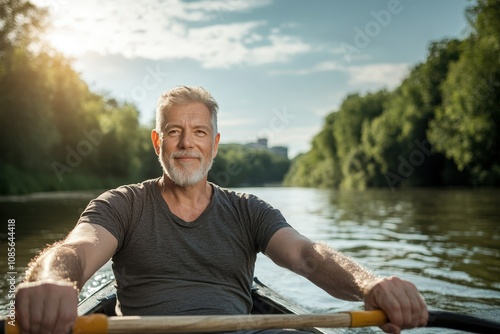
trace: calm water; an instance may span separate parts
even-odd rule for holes
[[[424,295],[430,308],[457,312],[492,319],[499,319],[500,312],[500,190],[409,190],[392,192],[388,190],[370,190],[363,192],[334,191],[300,188],[246,188],[237,190],[254,193],[281,210],[290,223],[303,234],[314,240],[323,241],[353,257],[376,273],[383,275],[396,275],[414,282]],[[0,274],[5,278],[8,271],[6,248],[7,220],[13,218],[16,222],[16,269],[18,281],[30,258],[46,245],[65,236],[75,223],[90,199],[100,192],[73,193],[37,194],[31,196],[0,198],[1,237]],[[302,278],[276,266],[264,256],[259,256],[255,275],[270,286],[283,293],[311,312],[332,312],[361,308],[361,304],[336,300]],[[110,271],[105,268],[97,278],[88,283],[83,295],[88,294],[103,282],[112,278]],[[0,282],[0,296],[6,296],[8,289],[7,277]],[[5,313],[6,297],[0,297],[0,312]]]

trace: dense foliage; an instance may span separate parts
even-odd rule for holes
[[[139,110],[133,104],[116,100],[106,94],[92,92],[66,58],[39,42],[38,37],[42,34],[47,13],[25,0],[0,0],[0,123],[2,127],[0,134],[0,194],[19,194],[40,191],[106,188],[125,183],[136,182],[161,175],[161,169],[149,138],[152,125],[146,126],[139,123]],[[214,180],[229,186],[244,184],[262,184],[281,181],[289,166],[289,159],[279,159],[268,152],[245,150],[243,146],[222,146],[211,174]],[[229,178],[223,178],[230,171]],[[234,163],[228,168],[228,162]]]
[[[472,33],[464,40],[445,40],[431,44],[426,61],[414,67],[398,88],[391,92],[382,91],[365,95],[354,94],[347,97],[338,110],[327,116],[322,131],[313,138],[311,151],[295,158],[285,180],[286,185],[355,188],[359,189],[375,186],[382,187],[471,185],[500,186],[500,0],[479,0],[467,13]]]
[[[221,144],[218,149],[218,153],[213,166],[209,174],[209,180],[224,187],[229,187],[255,185],[277,184],[281,184],[291,164],[290,160],[286,157],[274,153],[266,149],[260,149],[238,144]]]

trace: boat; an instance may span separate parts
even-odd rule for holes
[[[254,277],[254,282],[252,289],[253,308],[251,314],[294,314],[299,315],[308,313],[296,303],[285,297],[263,283]],[[111,280],[95,291],[79,303],[78,310],[79,316],[89,315],[99,313],[111,316],[115,316],[116,294],[115,281]],[[316,328],[298,328],[302,331],[318,334],[339,334],[345,332],[338,329]]]
[[[131,322],[126,320],[137,321],[136,317],[115,317],[116,294],[115,281],[108,279],[87,295],[78,305],[78,316],[87,316],[92,315],[96,316],[91,320],[87,317],[80,317],[80,325],[84,325],[85,331],[80,327],[73,333],[94,333],[97,327],[103,329],[114,322],[113,333],[125,333],[119,329],[127,328],[125,332],[131,332],[129,327]],[[291,318],[287,315],[297,315],[297,318],[309,318],[307,312],[294,302],[264,284],[255,277],[252,289],[253,306],[252,313],[256,319],[276,315],[284,323],[288,323]],[[452,312],[430,310],[427,327],[445,328],[467,332],[488,334],[493,333],[500,333],[500,322]],[[380,324],[380,311],[354,311],[357,315],[359,327],[371,326]],[[345,329],[335,328],[296,328],[305,332],[319,334],[345,333]],[[15,325],[11,325],[8,317],[0,317],[0,334],[7,333],[19,333]],[[378,313],[376,322],[366,322],[367,318],[359,313],[372,313],[367,317],[372,319],[373,313]],[[179,326],[178,318],[182,318],[181,323],[186,326],[184,316],[169,318],[178,323],[174,326]],[[318,325],[318,322],[294,322],[306,326]],[[156,334],[164,324],[164,319],[159,319],[160,327],[153,327]],[[330,318],[336,314],[320,315],[316,318]],[[190,325],[196,324],[196,321],[206,321],[206,316],[191,322]],[[332,324],[331,319],[321,323],[325,324]],[[196,327],[202,330],[206,328],[204,323],[202,327]],[[144,328],[143,324],[141,327],[136,326],[132,328]],[[218,321],[227,321],[226,317]],[[106,320],[114,318],[111,323]],[[345,326],[350,326],[345,324],[345,320],[341,322]],[[252,315],[243,317],[248,319]],[[174,327],[178,329],[187,327]],[[104,327],[98,327],[104,323]],[[219,326],[211,328],[222,328]],[[345,319],[345,314],[341,317]]]

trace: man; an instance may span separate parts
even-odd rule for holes
[[[121,187],[107,192],[90,202],[73,231],[62,241],[48,248],[32,262],[26,274],[26,282],[19,285],[16,298],[17,319],[23,333],[67,333],[77,314],[77,292],[94,273],[111,258],[117,283],[117,313],[126,315],[193,314],[247,314],[251,308],[250,291],[256,255],[260,250],[276,263],[306,277],[335,297],[350,300],[364,300],[366,309],[383,309],[391,322],[381,327],[385,331],[397,333],[402,329],[425,325],[428,317],[425,302],[413,284],[394,277],[384,278],[377,277],[348,258],[323,244],[314,243],[289,226],[279,211],[252,195],[234,193],[207,182],[207,174],[217,153],[220,135],[217,131],[217,103],[204,88],[182,86],[165,93],[159,99],[156,113],[156,128],[152,132],[152,141],[163,169],[163,177],[138,184]]]

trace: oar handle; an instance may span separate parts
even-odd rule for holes
[[[143,317],[137,316],[110,317],[100,314],[78,317],[73,328],[73,334],[106,334],[143,333],[173,333],[196,332],[225,331],[232,331],[252,329],[295,328],[328,327],[332,328],[345,327],[357,327],[378,326],[383,324],[387,321],[385,315],[382,311],[354,311],[342,313],[297,315],[293,314],[273,315],[238,315],[216,316],[148,316]],[[19,334],[19,328],[5,323],[5,334]]]
[[[350,314],[351,318],[351,323],[349,327],[361,327],[380,326],[386,323],[388,320],[384,312],[380,310],[373,310],[371,311],[351,311],[346,313]],[[318,325],[314,327],[319,327]]]

